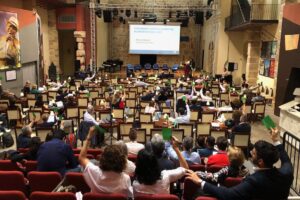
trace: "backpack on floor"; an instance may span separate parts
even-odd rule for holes
[[[9,147],[13,146],[14,145],[14,141],[12,136],[10,132],[4,132],[2,138],[3,138],[3,142],[4,146],[8,148]]]

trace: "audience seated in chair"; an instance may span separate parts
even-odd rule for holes
[[[100,165],[98,166],[94,165],[87,157],[87,150],[95,133],[95,127],[91,127],[89,133],[85,142],[81,150],[79,157],[79,161],[84,170],[83,175],[86,182],[91,189],[91,192],[98,193],[120,193],[126,195],[126,197],[133,197],[133,194],[130,177],[123,172],[126,168],[126,157],[123,152],[119,145],[112,145],[106,146],[100,158]]]
[[[208,157],[212,155],[218,151],[214,149],[215,142],[215,138],[212,136],[207,136],[205,142],[205,148],[201,149],[197,149],[197,151],[201,158],[202,157]]]
[[[115,144],[115,145],[119,145],[120,146],[122,151],[126,158],[127,163],[126,164],[126,168],[124,170],[125,173],[129,175],[133,175],[135,171],[136,167],[135,163],[134,163],[130,160],[128,158],[128,149],[125,143],[121,140],[119,142],[118,140]]]
[[[242,114],[240,118],[240,121],[238,125],[233,126],[233,128],[231,130],[232,133],[237,132],[242,132],[251,133],[251,126],[249,122],[247,122],[247,115],[243,114]],[[234,136],[230,135],[230,139],[231,138]]]
[[[27,125],[23,127],[21,131],[22,131],[20,135],[18,136],[17,141],[17,147],[20,148],[29,148],[29,146],[31,142],[32,127],[35,122],[33,121],[31,122]]]
[[[193,144],[193,138],[189,136],[188,136],[184,138],[182,144],[183,150],[181,153],[184,158],[188,163],[190,165],[197,164],[201,164],[201,160],[199,154],[195,152],[192,152]],[[176,152],[167,141],[166,147],[167,145],[167,152],[170,158],[175,161],[178,161],[177,153]]]
[[[202,189],[204,193],[207,193],[222,200],[229,199],[273,199],[271,200],[287,199],[289,195],[291,185],[293,181],[293,168],[290,160],[284,148],[280,143],[280,138],[279,133],[277,129],[272,130],[271,138],[274,144],[273,145],[265,141],[261,140],[255,143],[254,148],[251,152],[253,163],[257,166],[257,170],[251,175],[246,178],[238,185],[232,188],[218,187],[204,181],[198,177],[197,173],[189,172],[188,179],[192,180],[196,184]],[[277,168],[273,166],[280,158],[281,163],[281,167]]]
[[[21,162],[27,160],[37,160],[37,153],[41,144],[41,139],[38,137],[32,137],[30,141],[28,146],[29,150],[25,153],[22,153],[18,152],[11,156],[10,159],[14,162]]]
[[[59,172],[62,176],[70,169],[72,169],[76,168],[78,164],[74,156],[73,151],[70,145],[66,144],[63,140],[65,137],[65,133],[61,130],[56,130],[53,135],[53,139],[41,145],[40,147],[37,155],[38,155],[37,159],[38,163],[37,170],[40,171],[55,171]]]
[[[135,175],[136,175],[136,179],[133,184],[134,195],[143,194],[170,194],[170,183],[174,182],[184,176],[188,167],[187,163],[181,154],[178,148],[178,143],[177,139],[173,137],[172,140],[172,145],[179,159],[180,167],[172,170],[161,170],[157,159],[153,152],[148,151],[144,149],[139,152],[137,157]]]
[[[137,155],[140,150],[145,148],[145,146],[143,144],[139,143],[136,141],[137,137],[137,131],[135,129],[131,129],[129,133],[129,136],[130,142],[127,142],[126,144],[128,151],[128,153],[132,154]]]
[[[228,166],[230,164],[229,161],[227,153],[228,142],[226,138],[222,136],[217,138],[217,142],[216,143],[218,148],[218,152],[215,154],[210,156],[208,159],[207,165],[210,166],[214,165],[221,166]]]
[[[223,168],[219,171],[215,173],[209,173],[198,171],[197,173],[200,178],[212,183],[218,183],[222,184],[228,176],[229,177],[245,177],[249,174],[249,170],[243,165],[245,160],[245,157],[242,150],[240,148],[236,147],[231,147],[231,145],[228,149],[228,155],[230,163],[230,165]]]
[[[149,151],[152,151],[154,155],[158,161],[158,164],[160,168],[160,170],[166,170],[175,169],[175,163],[169,159],[168,158],[165,151],[165,143],[161,135],[157,134],[156,133],[153,137],[152,135],[151,141],[149,144],[148,142],[145,148]]]

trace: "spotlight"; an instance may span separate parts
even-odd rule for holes
[[[134,11],[134,17],[137,18],[138,18],[137,11]]]
[[[126,10],[125,13],[126,16],[129,17],[131,16],[131,10]]]
[[[113,12],[113,16],[118,16],[118,9],[116,8],[114,8],[112,12]]]
[[[102,17],[102,13],[101,9],[100,9],[95,12],[95,13],[97,17],[101,18]]]

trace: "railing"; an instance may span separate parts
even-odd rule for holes
[[[292,164],[294,171],[294,180],[291,187],[297,195],[300,195],[300,176],[299,172],[300,162],[300,147],[299,149],[300,143],[300,139],[291,134],[287,132],[285,132],[283,136],[283,145],[292,163]]]
[[[251,4],[249,10],[249,5],[241,5],[239,0],[233,1],[231,9],[231,15],[225,19],[225,28],[227,29],[238,26],[248,23],[252,21],[264,21],[273,21],[278,20],[279,4]]]

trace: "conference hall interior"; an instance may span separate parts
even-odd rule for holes
[[[244,199],[300,200],[300,125],[300,48],[299,44],[300,26],[300,0],[0,0],[0,200],[99,200],[103,199],[122,200],[221,200]]]

